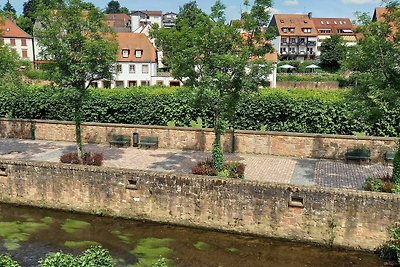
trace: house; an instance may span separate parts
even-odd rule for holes
[[[146,35],[142,33],[120,32],[117,35],[117,40],[119,45],[118,52],[117,61],[115,65],[115,73],[112,81],[97,81],[92,83],[92,87],[107,88],[125,88],[139,86],[150,86],[154,85],[165,86],[180,86],[182,83],[174,79],[167,73],[158,73],[157,55],[157,51]]]
[[[31,62],[35,62],[35,54],[33,41],[33,37],[18,27],[14,21],[10,19],[5,19],[4,24],[0,24],[0,41],[4,44],[10,45],[18,54],[22,58],[20,59],[25,59]]]
[[[106,24],[116,32],[131,32],[131,18],[130,16],[126,14],[121,13],[119,14],[106,14]]]
[[[374,22],[380,21],[384,21],[385,17],[385,13],[387,12],[387,8],[385,7],[378,7],[376,8],[375,8],[372,20]]]
[[[323,41],[329,38],[333,35],[340,35],[345,42],[347,46],[353,46],[357,44],[357,37],[355,31],[355,27],[349,18],[313,18],[314,25],[318,34],[317,39],[317,45],[316,56],[319,57],[321,53],[321,46]]]
[[[137,33],[144,33],[145,29],[148,29],[152,25],[156,23],[161,27],[162,25],[162,11],[153,11],[146,10],[142,11],[132,11],[131,14],[131,31]]]
[[[169,12],[164,14],[163,13],[162,20],[162,27],[170,29],[171,28],[175,27],[176,20],[177,18],[177,14],[173,12]]]
[[[302,14],[274,14],[268,27],[275,27],[277,31],[277,38],[272,43],[274,47],[279,54],[281,59],[287,60],[291,59],[304,61],[316,58],[317,44],[317,38],[318,34],[312,18],[312,12],[306,15]]]

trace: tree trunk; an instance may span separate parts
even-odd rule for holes
[[[213,159],[213,164],[218,173],[219,172],[223,170],[224,160],[223,152],[222,149],[221,144],[222,128],[220,115],[218,110],[215,113],[215,124],[214,129],[215,139],[213,145],[212,155]]]
[[[80,88],[76,88],[78,95],[78,96],[75,102],[74,110],[75,130],[77,149],[78,154],[81,160],[84,158],[85,152],[83,145],[82,138],[82,132],[81,128],[82,118],[81,109],[85,95],[85,91],[84,84],[82,88],[82,85]]]

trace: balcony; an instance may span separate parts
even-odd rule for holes
[[[305,46],[306,44],[306,42],[304,41],[300,41],[299,40],[298,45],[302,45]]]
[[[307,44],[309,46],[315,46],[316,45],[316,41],[308,41]]]

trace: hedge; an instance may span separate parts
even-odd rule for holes
[[[400,108],[387,111],[373,122],[366,116],[368,110],[360,104],[349,97],[353,93],[349,90],[329,91],[307,90],[277,90],[265,89],[260,92],[243,96],[237,108],[235,116],[235,129],[282,131],[309,133],[344,134],[348,135],[356,132],[380,136],[399,136],[400,130]],[[173,120],[177,126],[189,126],[191,122],[200,117],[204,127],[213,127],[213,113],[211,109],[200,105],[196,92],[186,88],[150,88],[116,89],[95,89],[89,90],[88,96],[83,106],[83,121],[149,125],[166,125]],[[0,89],[0,117],[53,120],[73,120],[72,107],[74,90],[29,86],[18,90]]]

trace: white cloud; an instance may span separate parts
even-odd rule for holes
[[[299,5],[299,4],[298,0],[284,0],[283,5],[288,6],[294,6]]]
[[[267,9],[271,15],[277,14],[281,13],[279,9],[271,7],[269,8],[267,8]]]
[[[368,4],[380,3],[382,1],[378,0],[341,0],[343,4],[353,4],[357,5]]]

